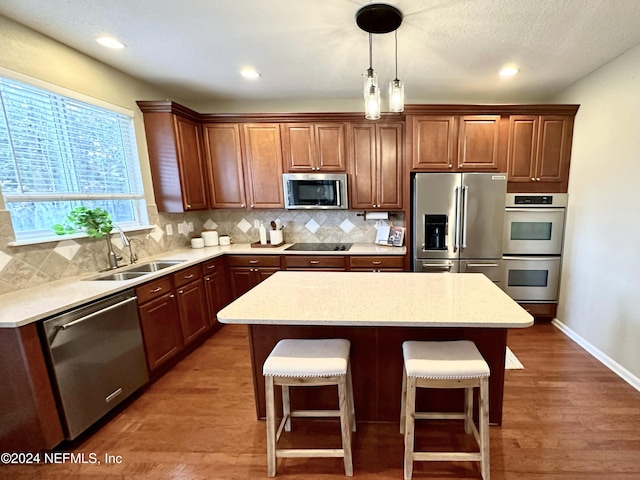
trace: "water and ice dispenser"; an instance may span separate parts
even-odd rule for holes
[[[447,220],[447,215],[432,215],[424,215],[424,224],[425,232],[424,239],[425,243],[424,250],[446,250],[447,248],[446,242]]]

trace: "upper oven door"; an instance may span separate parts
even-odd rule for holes
[[[506,208],[503,246],[505,255],[560,255],[562,251],[562,246],[565,208]]]

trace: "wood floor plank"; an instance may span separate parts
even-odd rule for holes
[[[0,478],[26,480],[205,479],[241,480],[266,478],[266,444],[264,423],[256,420],[246,330],[244,326],[225,326],[222,330],[120,410],[74,443],[61,446],[58,450],[84,454],[95,453],[103,463],[99,465],[69,463],[44,465],[0,466]],[[543,324],[527,329],[510,331],[508,344],[526,368],[506,371],[503,422],[502,427],[491,427],[491,479],[496,480],[638,480],[640,476],[640,393],[628,385],[551,325]],[[403,440],[396,423],[360,424],[353,438],[354,478],[373,480],[402,478]],[[344,478],[344,467],[341,459],[278,459],[278,478],[317,480]],[[339,421],[329,420],[319,423],[301,419],[294,421],[293,431],[284,433],[281,441],[286,445],[318,447],[340,445]],[[456,422],[424,423],[417,421],[416,441],[445,450],[449,448],[473,449],[474,443]],[[413,479],[481,479],[477,463],[430,462],[415,464]],[[123,457],[121,463],[104,463],[105,454]]]

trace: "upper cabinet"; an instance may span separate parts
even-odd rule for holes
[[[247,202],[250,208],[284,208],[282,174],[282,158],[280,132],[279,125],[275,124],[249,123],[251,124],[243,124],[244,142],[244,161],[247,196]]]
[[[491,171],[498,172],[505,171],[504,151],[501,147],[501,132],[502,128],[501,115],[410,115],[408,119],[408,126],[412,134],[412,170],[419,171]]]
[[[344,172],[346,168],[345,153],[345,123],[281,123],[282,143],[282,149],[284,160],[284,169],[288,172],[311,172],[315,171],[336,172]]]
[[[182,212],[208,208],[206,173],[202,148],[201,129],[197,113],[172,102],[156,102],[138,101],[138,105],[143,113],[152,179],[157,207],[159,212]]]
[[[399,122],[369,122],[365,123],[353,123],[350,127],[350,147],[349,152],[350,174],[350,209],[398,209],[403,208],[402,188],[404,148],[403,124]]]
[[[512,115],[509,120],[508,171],[508,191],[519,192],[563,192],[567,191],[574,117],[565,115]]]

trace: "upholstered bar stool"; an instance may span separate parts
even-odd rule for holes
[[[404,435],[405,448],[404,467],[405,480],[412,479],[413,461],[480,461],[483,480],[490,480],[489,455],[489,411],[488,384],[490,368],[472,341],[455,341],[432,342],[422,341],[407,341],[402,344],[404,361],[400,430]],[[436,452],[414,451],[415,419],[464,419],[464,427],[467,434],[472,433],[479,447],[479,452]],[[416,388],[465,388],[464,412],[415,412]],[[473,420],[473,388],[479,388],[479,432]]]
[[[351,432],[355,430],[355,415],[353,401],[353,394],[349,356],[350,342],[344,339],[285,339],[279,341],[264,362],[263,372],[265,379],[268,476],[273,477],[276,473],[276,459],[284,457],[343,457],[346,476],[353,476],[351,440]],[[342,444],[342,449],[277,449],[277,443],[283,430],[291,431],[291,417],[340,417]],[[339,410],[290,410],[289,387],[307,387],[337,384]],[[276,432],[275,426],[275,385],[282,386],[283,417]]]

